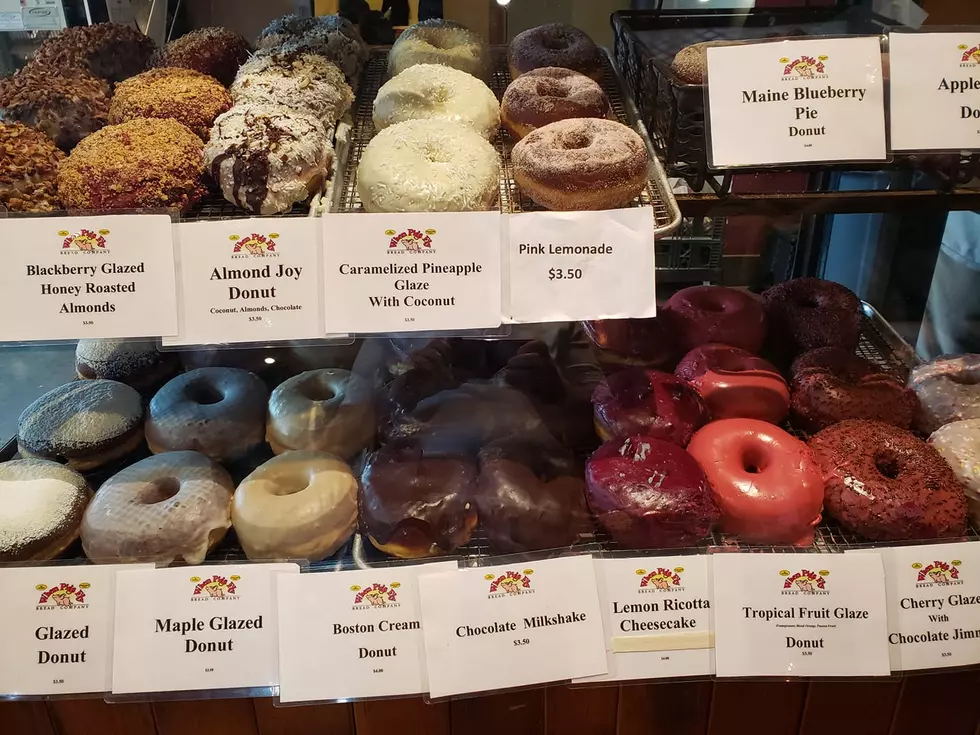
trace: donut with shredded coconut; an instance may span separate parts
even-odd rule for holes
[[[349,83],[357,80],[370,54],[356,26],[342,17],[335,15],[304,18],[288,15],[270,24],[260,35],[258,46],[264,49],[289,44],[291,48],[319,55],[336,64],[344,73]]]
[[[249,58],[251,51],[248,41],[241,35],[229,29],[218,27],[208,27],[192,31],[168,43],[154,58],[154,65],[161,67],[176,67],[194,70],[215,78],[226,87],[230,85],[239,69]]]
[[[539,205],[555,211],[593,210],[610,209],[627,205],[645,188],[648,176],[648,154],[642,138],[627,126],[611,120],[582,118],[559,121],[533,131],[514,146],[512,157],[514,179],[523,193]]]
[[[545,67],[531,71],[514,80],[505,91],[501,106],[501,121],[514,138],[519,140],[536,129],[558,121],[573,118],[606,118],[611,103],[599,84],[588,76],[572,70],[555,67]]]
[[[480,36],[462,24],[453,21],[440,19],[429,19],[411,26],[402,33],[391,48],[388,61],[388,72],[393,78],[412,66],[420,64],[436,64],[454,68],[480,78],[487,77],[490,65],[488,48]]]
[[[508,52],[508,63],[512,77],[516,78],[532,70],[547,67],[557,67],[575,70],[600,81],[603,77],[602,52],[587,33],[573,26],[561,23],[549,23],[521,32],[511,41]]]

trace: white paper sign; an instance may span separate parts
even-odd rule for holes
[[[319,221],[307,218],[282,218],[274,220],[253,218],[199,223],[182,223],[178,228],[181,292],[178,338],[165,340],[165,345],[259,342],[320,338],[323,334],[320,324]]]
[[[9,218],[0,220],[3,266],[0,270],[0,303],[10,317],[0,329],[0,340],[8,341],[98,338],[153,337],[176,334],[177,318],[172,220],[167,215],[116,215],[91,217]]]
[[[519,214],[508,217],[509,320],[518,323],[530,323],[613,318],[642,318],[656,316],[654,217],[650,207],[594,212],[539,212]]]
[[[0,630],[5,631],[0,649],[0,695],[39,696],[101,693],[109,690],[111,637],[116,572],[122,569],[151,569],[150,565],[119,566],[115,565],[39,566],[0,569]]]
[[[277,575],[299,572],[296,564],[253,564],[201,566],[118,572],[113,649],[112,694],[122,694],[274,687],[278,684],[278,642],[275,585]]]
[[[283,576],[278,583],[280,679],[280,700],[285,703],[413,695],[426,693],[421,615],[418,599],[417,576],[422,573],[455,571],[455,561],[429,564],[391,567],[368,571],[330,572]]]
[[[606,639],[609,674],[578,680],[587,683],[710,675],[714,673],[713,637],[710,627],[711,611],[708,566],[709,556],[691,556],[596,559],[595,564]]]
[[[719,677],[788,676],[885,676],[890,674],[887,645],[887,627],[883,571],[880,557],[874,554],[755,554],[719,553],[712,556],[716,672]]]
[[[399,332],[490,328],[499,326],[502,319],[501,296],[501,215],[496,212],[470,213],[366,214],[333,214],[322,217],[324,240],[325,327],[328,333]]]
[[[980,33],[894,33],[889,36],[891,101],[891,142],[894,150],[949,150],[980,149]]]
[[[887,157],[881,56],[879,37],[858,37],[779,41],[707,49],[708,79],[707,89],[711,162],[716,168],[812,162],[883,160]]]
[[[437,698],[566,680],[605,673],[607,668],[599,604],[592,557],[585,555],[511,565],[475,568],[439,574],[421,575],[419,581],[430,697]]]

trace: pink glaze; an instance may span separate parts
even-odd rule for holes
[[[707,343],[721,343],[735,346],[753,353],[758,353],[762,347],[766,334],[766,320],[764,308],[761,301],[749,293],[728,287],[707,285],[689,287],[676,292],[665,304],[659,318],[666,319],[674,330],[680,347],[684,353]]]

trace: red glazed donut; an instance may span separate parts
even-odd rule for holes
[[[711,423],[696,433],[687,449],[705,471],[722,514],[721,529],[747,542],[805,546],[813,543],[814,527],[820,521],[823,502],[823,484],[818,463],[806,444],[770,423],[749,419],[729,419]]]
[[[721,286],[693,286],[677,292],[663,306],[663,317],[671,321],[681,348],[685,353],[701,345],[709,343],[724,343],[756,354],[761,350],[766,334],[766,320],[762,304],[749,293]]]
[[[707,405],[714,419],[749,418],[778,423],[785,419],[789,409],[789,390],[785,380],[771,363],[744,350],[721,344],[708,344],[694,349],[681,360],[674,373],[695,387]]]
[[[586,334],[600,351],[599,358],[603,363],[610,364],[636,365],[649,368],[670,369],[676,362],[679,352],[676,346],[676,341],[668,321],[662,318],[600,320],[582,323]]]
[[[807,351],[828,346],[837,346],[851,352],[858,346],[861,330],[861,304],[856,295],[844,286],[834,282],[816,278],[799,278],[774,286],[762,294],[770,330],[770,337],[779,341],[782,351],[788,351],[794,356]]]
[[[608,376],[597,386],[592,398],[596,431],[604,441],[639,433],[685,447],[694,432],[710,419],[707,408],[695,389],[685,382],[672,374],[638,368],[628,368]]]

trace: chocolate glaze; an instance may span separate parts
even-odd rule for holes
[[[800,278],[776,285],[762,294],[770,327],[770,343],[778,353],[788,353],[792,358],[806,351],[828,346],[836,346],[852,352],[858,346],[861,330],[861,305],[857,296],[843,285],[817,278]]]

